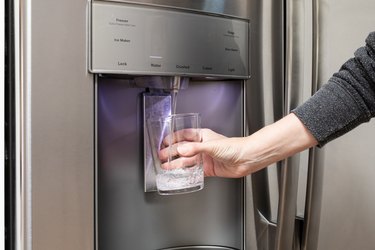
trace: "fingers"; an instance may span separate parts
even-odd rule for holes
[[[185,143],[176,143],[159,151],[159,159],[161,160],[163,169],[167,169],[184,168],[194,166],[201,161],[201,156],[197,153],[197,149],[190,150],[201,143],[190,143],[183,142]],[[184,155],[184,149],[186,146],[186,151]],[[182,151],[179,149],[182,148]]]
[[[169,158],[174,158],[178,156],[179,156],[177,149],[178,145],[179,144],[174,144],[172,145],[167,147],[160,150],[159,153],[159,158],[162,163],[165,162],[167,162]]]
[[[164,138],[162,143],[164,147],[168,147],[168,146],[176,143],[185,141],[186,142],[203,142],[221,139],[227,138],[225,136],[217,133],[209,129],[203,128],[205,129],[185,129],[177,131],[172,134],[168,135]]]
[[[201,148],[202,143],[195,143],[191,142],[193,143],[186,143],[178,145],[178,146],[176,149],[178,154],[182,156],[189,157],[190,157],[199,153],[202,151],[202,146]]]
[[[217,141],[228,138],[209,129],[201,129],[200,132],[203,140],[196,140],[196,129],[184,129],[176,132],[163,140],[163,147],[159,152],[159,157],[162,163],[162,169],[173,169],[196,165],[197,162],[202,162],[203,158],[204,167],[206,176],[217,176],[214,168],[215,162],[213,158],[218,149]]]
[[[192,157],[182,157],[176,158],[171,161],[164,162],[161,166],[164,169],[168,170],[180,168],[187,168],[196,166],[197,164],[201,162],[200,157],[199,155],[196,155]]]
[[[203,143],[187,142],[183,142],[181,143],[177,143],[162,149],[159,152],[159,159],[163,162],[168,161],[168,158],[172,158],[180,156],[189,157],[191,157],[204,151]]]
[[[186,141],[193,142],[197,142],[201,141],[200,129],[183,129],[175,132],[166,136],[163,140],[162,144],[165,146],[169,146],[178,142]]]

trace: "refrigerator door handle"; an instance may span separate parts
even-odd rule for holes
[[[319,227],[320,223],[321,207],[322,198],[323,176],[323,171],[322,164],[319,164],[319,159],[323,159],[322,155],[324,151],[321,151],[316,148],[312,148],[309,152],[308,177],[307,182],[306,201],[305,206],[304,221],[302,239],[301,250],[316,250],[318,246]]]
[[[301,249],[304,250],[313,250],[317,249],[321,209],[322,196],[323,180],[323,164],[319,164],[319,160],[323,158],[323,151],[316,148],[309,149],[307,187],[306,196],[304,218],[304,224]],[[319,0],[313,0],[312,3],[312,85],[311,96],[319,89],[318,85],[319,81],[318,77],[319,71],[318,65],[319,57]]]
[[[278,211],[278,219],[276,231],[275,248],[276,250],[293,249],[295,220],[296,216],[296,208],[297,196],[298,184],[299,168],[298,166],[299,156],[297,155],[284,160],[281,164],[280,194],[279,198]]]
[[[293,0],[286,0],[286,29],[285,76],[285,92],[284,115],[287,115],[303,101],[304,86],[303,84],[308,73],[305,63],[306,59],[309,55],[306,50],[305,28],[305,12],[308,7],[307,1]],[[290,249],[299,249],[299,246],[292,246],[299,241],[294,239],[299,235],[295,233],[297,206],[298,183],[299,175],[300,155],[297,154],[281,162],[279,206],[278,207],[278,223],[276,235],[275,249],[279,250]]]

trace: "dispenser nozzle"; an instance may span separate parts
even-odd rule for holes
[[[180,89],[181,85],[181,78],[180,76],[177,76],[173,77],[172,91],[178,91]]]

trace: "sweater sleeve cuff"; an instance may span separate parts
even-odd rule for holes
[[[361,117],[363,113],[358,105],[356,105],[355,101],[348,92],[342,89],[339,84],[332,84],[328,83],[321,88],[316,94],[303,104],[292,111],[301,121],[315,138],[318,142],[320,148],[321,147],[330,141],[344,134],[368,119]],[[347,101],[351,99],[353,101]]]

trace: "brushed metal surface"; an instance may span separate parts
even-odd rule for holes
[[[93,182],[94,178],[93,113],[93,77],[87,73],[86,52],[86,15],[87,1],[48,2],[40,0],[30,2],[21,0],[18,4],[19,22],[20,49],[17,59],[19,66],[19,79],[21,95],[19,101],[21,106],[18,121],[24,126],[19,132],[22,141],[19,147],[20,168],[18,173],[22,175],[19,181],[21,200],[17,209],[21,211],[17,222],[24,225],[19,234],[17,250],[67,249],[74,250],[91,250],[94,246]]]
[[[321,207],[323,183],[323,176],[324,172],[323,165],[321,161],[324,157],[322,150],[319,154],[315,153],[319,150],[315,147],[309,150],[308,167],[308,176],[306,186],[305,209],[303,217],[304,221],[304,227],[303,229],[301,249],[306,250],[313,250],[317,249],[320,223],[319,222],[321,214]],[[311,8],[311,42],[312,53],[311,56],[311,96],[317,91],[319,85],[318,81],[319,71],[318,73],[319,51],[319,17],[319,0],[313,0],[310,6]]]
[[[98,1],[93,1],[91,8],[91,46],[90,71],[94,73],[119,74],[154,75],[209,76],[240,79],[249,77],[248,69],[249,21],[244,19],[187,11],[171,8],[159,8],[129,4],[117,4]]]
[[[243,194],[243,179],[205,178],[205,188],[201,191],[189,194],[170,196],[161,196],[155,193],[145,193],[143,187],[143,155],[142,96],[143,88],[130,88],[119,80],[104,78],[100,78],[98,84],[98,234],[98,250],[133,249],[145,250],[160,249],[175,246],[198,245],[215,245],[243,249],[243,226],[244,221]],[[194,112],[200,113],[202,118],[202,127],[207,127],[230,136],[242,136],[243,85],[241,81],[208,81],[206,82],[190,82],[189,87],[179,91],[177,99],[177,113]]]
[[[285,40],[286,44],[285,61],[285,98],[284,115],[288,114],[305,100],[304,96],[304,92],[310,96],[311,92],[309,85],[302,84],[311,79],[311,45],[311,40],[305,35],[311,33],[311,21],[308,21],[312,11],[311,5],[306,1],[299,1],[291,0],[286,2],[286,36]],[[300,186],[299,181],[307,178],[301,178],[300,173],[300,168],[304,167],[305,171],[307,167],[307,158],[301,157],[301,154],[296,154],[282,162],[280,177],[280,198],[279,198],[276,239],[276,249],[299,249],[299,246],[292,247],[295,242],[294,237],[300,235],[296,232],[295,223],[295,219],[297,215],[298,193],[305,193],[305,185]],[[304,203],[303,197],[299,203]],[[304,87],[308,89],[308,91],[304,91]]]
[[[375,170],[374,166],[375,156],[373,152],[375,123],[373,121],[362,125],[340,138],[328,144],[321,149],[317,151],[317,159],[322,163],[321,167],[324,172],[322,196],[322,204],[317,249],[340,249],[344,250],[355,249],[373,249],[375,244],[374,234],[375,230],[375,218],[374,214],[375,202],[373,193],[375,188],[374,183]],[[374,31],[375,17],[372,12],[375,8],[375,2],[367,0],[352,1],[344,0],[339,2],[331,0],[319,0],[318,28],[319,32],[318,37],[318,82],[321,87],[340,67],[346,60],[352,57],[355,50],[359,47],[364,45],[364,41],[370,31]]]
[[[32,219],[31,186],[31,178],[30,149],[29,145],[30,141],[30,121],[29,116],[30,112],[30,108],[29,104],[30,100],[30,49],[31,42],[29,20],[30,22],[30,6],[27,2],[21,1],[14,1],[14,28],[15,56],[14,60],[15,64],[15,138],[15,203],[15,217],[15,239],[14,246],[16,250],[22,250],[31,249],[32,224],[31,223]]]
[[[247,81],[246,90],[246,113],[248,134],[251,134],[263,127],[279,119],[283,116],[284,70],[284,18],[283,1],[277,1],[265,0],[261,1],[253,0],[248,1],[249,9],[249,18],[251,22],[251,43],[250,50],[251,79]],[[246,244],[246,249],[263,249],[262,246],[273,246],[274,235],[269,243],[262,240],[270,237],[263,237],[264,229],[263,216],[269,221],[275,221],[277,217],[279,186],[277,177],[278,173],[276,163],[266,169],[253,174],[247,178],[247,192],[249,193],[247,197]]]
[[[243,0],[193,0],[195,1],[187,0],[181,0],[177,1],[173,0],[107,0],[103,0],[109,2],[123,2],[143,4],[151,5],[166,6],[170,7],[171,6],[178,8],[193,10],[202,11],[210,13],[224,14],[244,18],[248,18],[251,4],[249,4],[249,1]]]

